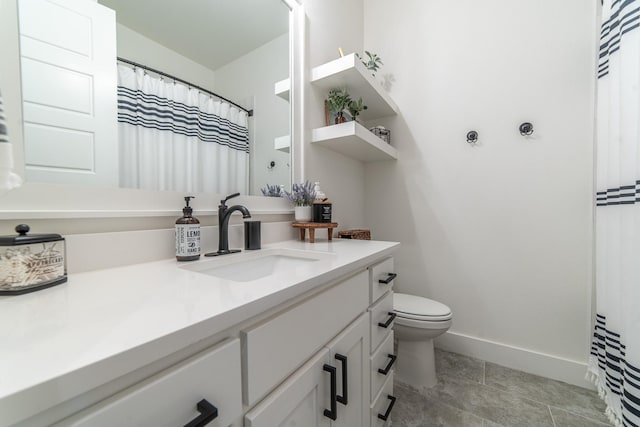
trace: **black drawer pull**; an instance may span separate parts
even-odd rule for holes
[[[195,418],[183,427],[204,427],[212,421],[217,418],[218,414],[218,409],[213,405],[205,399],[198,402],[196,408],[200,414]]]
[[[348,403],[348,384],[347,361],[347,356],[339,354],[335,354],[335,358],[341,362],[342,366],[342,396],[336,395],[336,401],[346,406]]]
[[[389,317],[386,322],[382,323],[383,322],[379,322],[378,325],[379,327],[388,328],[396,317],[397,316],[395,312],[388,312]]]
[[[392,354],[388,354],[388,358],[390,359],[388,363],[384,369],[379,368],[378,371],[379,373],[384,375],[386,376],[389,372],[394,364],[397,358],[397,356]]]
[[[383,421],[387,421],[390,414],[394,406],[396,401],[396,397],[389,395],[388,394],[388,399],[391,401],[384,415],[382,414],[378,414],[378,418],[382,420]]]
[[[323,415],[335,421],[337,418],[337,395],[336,372],[336,368],[327,364],[323,364],[323,370],[330,373],[330,400],[331,410],[324,409]]]
[[[395,273],[387,273],[388,275],[389,276],[385,279],[379,279],[378,283],[379,282],[381,284],[388,284],[397,277],[397,274]]]

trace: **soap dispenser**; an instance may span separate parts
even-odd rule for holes
[[[191,199],[196,197],[190,196],[184,197],[186,205],[183,209],[183,216],[177,220],[175,224],[176,254],[177,261],[187,261],[198,260],[200,256],[200,224],[198,220],[192,216],[193,210],[189,205]]]

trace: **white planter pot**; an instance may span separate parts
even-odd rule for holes
[[[296,206],[295,208],[294,206],[295,220],[297,222],[309,222],[311,221],[312,213],[311,206]]]

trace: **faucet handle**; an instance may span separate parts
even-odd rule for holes
[[[230,195],[229,195],[223,200],[221,200],[221,204],[224,205],[225,205],[228,200],[232,198],[240,196],[240,193],[235,193]]]

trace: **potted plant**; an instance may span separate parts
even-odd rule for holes
[[[357,116],[361,114],[361,112],[367,109],[368,108],[367,106],[363,104],[362,98],[359,98],[357,101],[353,100],[350,101],[348,107],[347,107],[353,121],[357,120]]]
[[[335,124],[343,123],[347,120],[344,116],[344,111],[348,108],[351,98],[346,89],[340,90],[333,90],[329,91],[328,101],[328,105],[329,111],[336,114]]]
[[[311,207],[315,198],[314,184],[308,181],[300,184],[293,183],[291,192],[284,191],[285,197],[294,205],[295,217],[295,222],[307,222],[311,221],[312,214]]]

